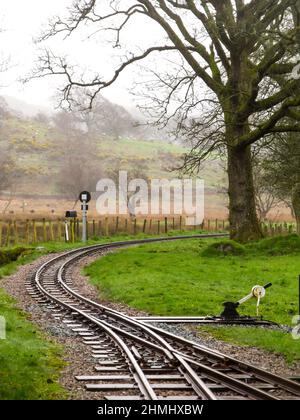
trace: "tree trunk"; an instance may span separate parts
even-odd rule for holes
[[[296,219],[297,227],[297,232],[300,236],[300,183],[297,183],[294,187],[292,191],[292,205],[294,214]]]
[[[231,239],[241,242],[245,242],[262,238],[263,236],[257,216],[256,210],[251,158],[251,151],[250,147],[237,149],[236,147],[228,146],[228,166],[229,188],[229,210],[230,232]]]

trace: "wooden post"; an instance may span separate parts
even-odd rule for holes
[[[160,220],[158,220],[157,227],[157,232],[159,236],[160,233]]]
[[[25,236],[26,234],[26,244],[29,244],[30,242],[30,226],[28,218],[26,221],[26,225],[25,229],[26,233]]]
[[[47,241],[47,234],[46,221],[44,217],[43,220],[43,240],[45,244]]]
[[[172,230],[175,230],[175,217],[173,217],[172,222]]]
[[[182,231],[182,216],[180,216],[179,223],[179,230]]]
[[[152,219],[150,219],[149,224],[149,232],[151,235],[152,231]]]
[[[218,231],[218,219],[216,219],[215,222],[215,230]]]
[[[62,234],[61,221],[62,220],[58,219],[57,231],[58,235],[58,241],[61,241],[62,237]]]
[[[0,247],[2,247],[2,232],[3,226],[2,221],[0,221]]]
[[[165,230],[164,228],[166,235],[168,232],[168,219],[166,216],[164,220]]]
[[[146,229],[147,220],[145,219],[144,218],[143,229],[143,233],[145,233]]]
[[[13,223],[14,227],[14,243],[17,244],[18,244],[19,241],[18,234],[17,222],[15,219]]]
[[[77,239],[79,242],[80,238],[80,226],[79,219],[76,219],[76,231]]]
[[[108,219],[106,216],[105,221],[105,236],[109,236],[108,220]]]
[[[54,241],[53,229],[53,225],[51,220],[49,220],[49,231],[50,241]]]
[[[137,233],[137,220],[135,217],[134,222],[134,235],[138,234]]]
[[[119,218],[117,215],[116,220],[115,229],[115,233],[118,234],[119,226]]]
[[[94,238],[96,235],[96,227],[95,220],[92,221],[93,236]]]
[[[6,246],[9,246],[10,242],[10,238],[11,226],[12,222],[10,220],[7,225],[6,240]]]
[[[37,243],[37,233],[36,226],[36,222],[34,219],[32,223],[33,231],[33,242],[36,243]]]
[[[124,229],[125,233],[128,233],[128,222],[127,218],[125,218],[124,223]]]
[[[75,220],[73,220],[75,219],[71,220],[70,224],[71,236],[71,242],[74,243],[75,241]]]

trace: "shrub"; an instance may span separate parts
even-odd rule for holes
[[[211,244],[207,247],[201,252],[201,255],[207,257],[227,256],[238,255],[244,255],[246,251],[245,247],[242,245],[232,240],[223,240]]]
[[[13,261],[15,261],[28,250],[28,248],[20,247],[16,247],[11,249],[0,250],[0,266],[7,264]]]
[[[248,244],[247,247],[250,252],[258,253],[257,252],[269,255],[285,255],[297,252],[300,252],[300,237],[296,234],[292,234],[290,235],[273,237],[264,239],[259,241]]]

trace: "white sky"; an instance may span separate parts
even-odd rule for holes
[[[5,74],[0,74],[0,95],[6,94],[36,105],[49,105],[59,83],[58,79],[54,77],[40,80],[32,81],[25,85],[16,80],[29,73],[34,63],[37,53],[37,48],[32,39],[37,37],[46,26],[50,17],[57,15],[63,15],[67,7],[73,0],[16,0],[9,2],[5,0],[0,0],[0,23],[4,31],[0,36],[0,54],[11,57],[12,68]],[[115,50],[94,38],[93,41],[87,41],[83,34],[76,35],[63,42],[61,37],[49,40],[49,45],[54,52],[67,53],[75,64],[85,65],[89,68],[104,75],[109,75],[116,64]],[[106,90],[103,94],[111,100],[124,105],[130,105],[132,100],[128,90],[137,74],[129,70],[115,86]],[[149,21],[148,26],[145,22],[140,24],[136,24],[126,33],[126,44],[134,43],[147,44],[161,36]]]

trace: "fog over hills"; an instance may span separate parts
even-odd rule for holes
[[[53,113],[52,108],[46,105],[38,105],[30,104],[17,98],[10,96],[6,95],[2,95],[3,100],[4,99],[8,106],[11,110],[21,114],[26,117],[33,117],[39,113],[41,112],[45,114],[50,115]]]

